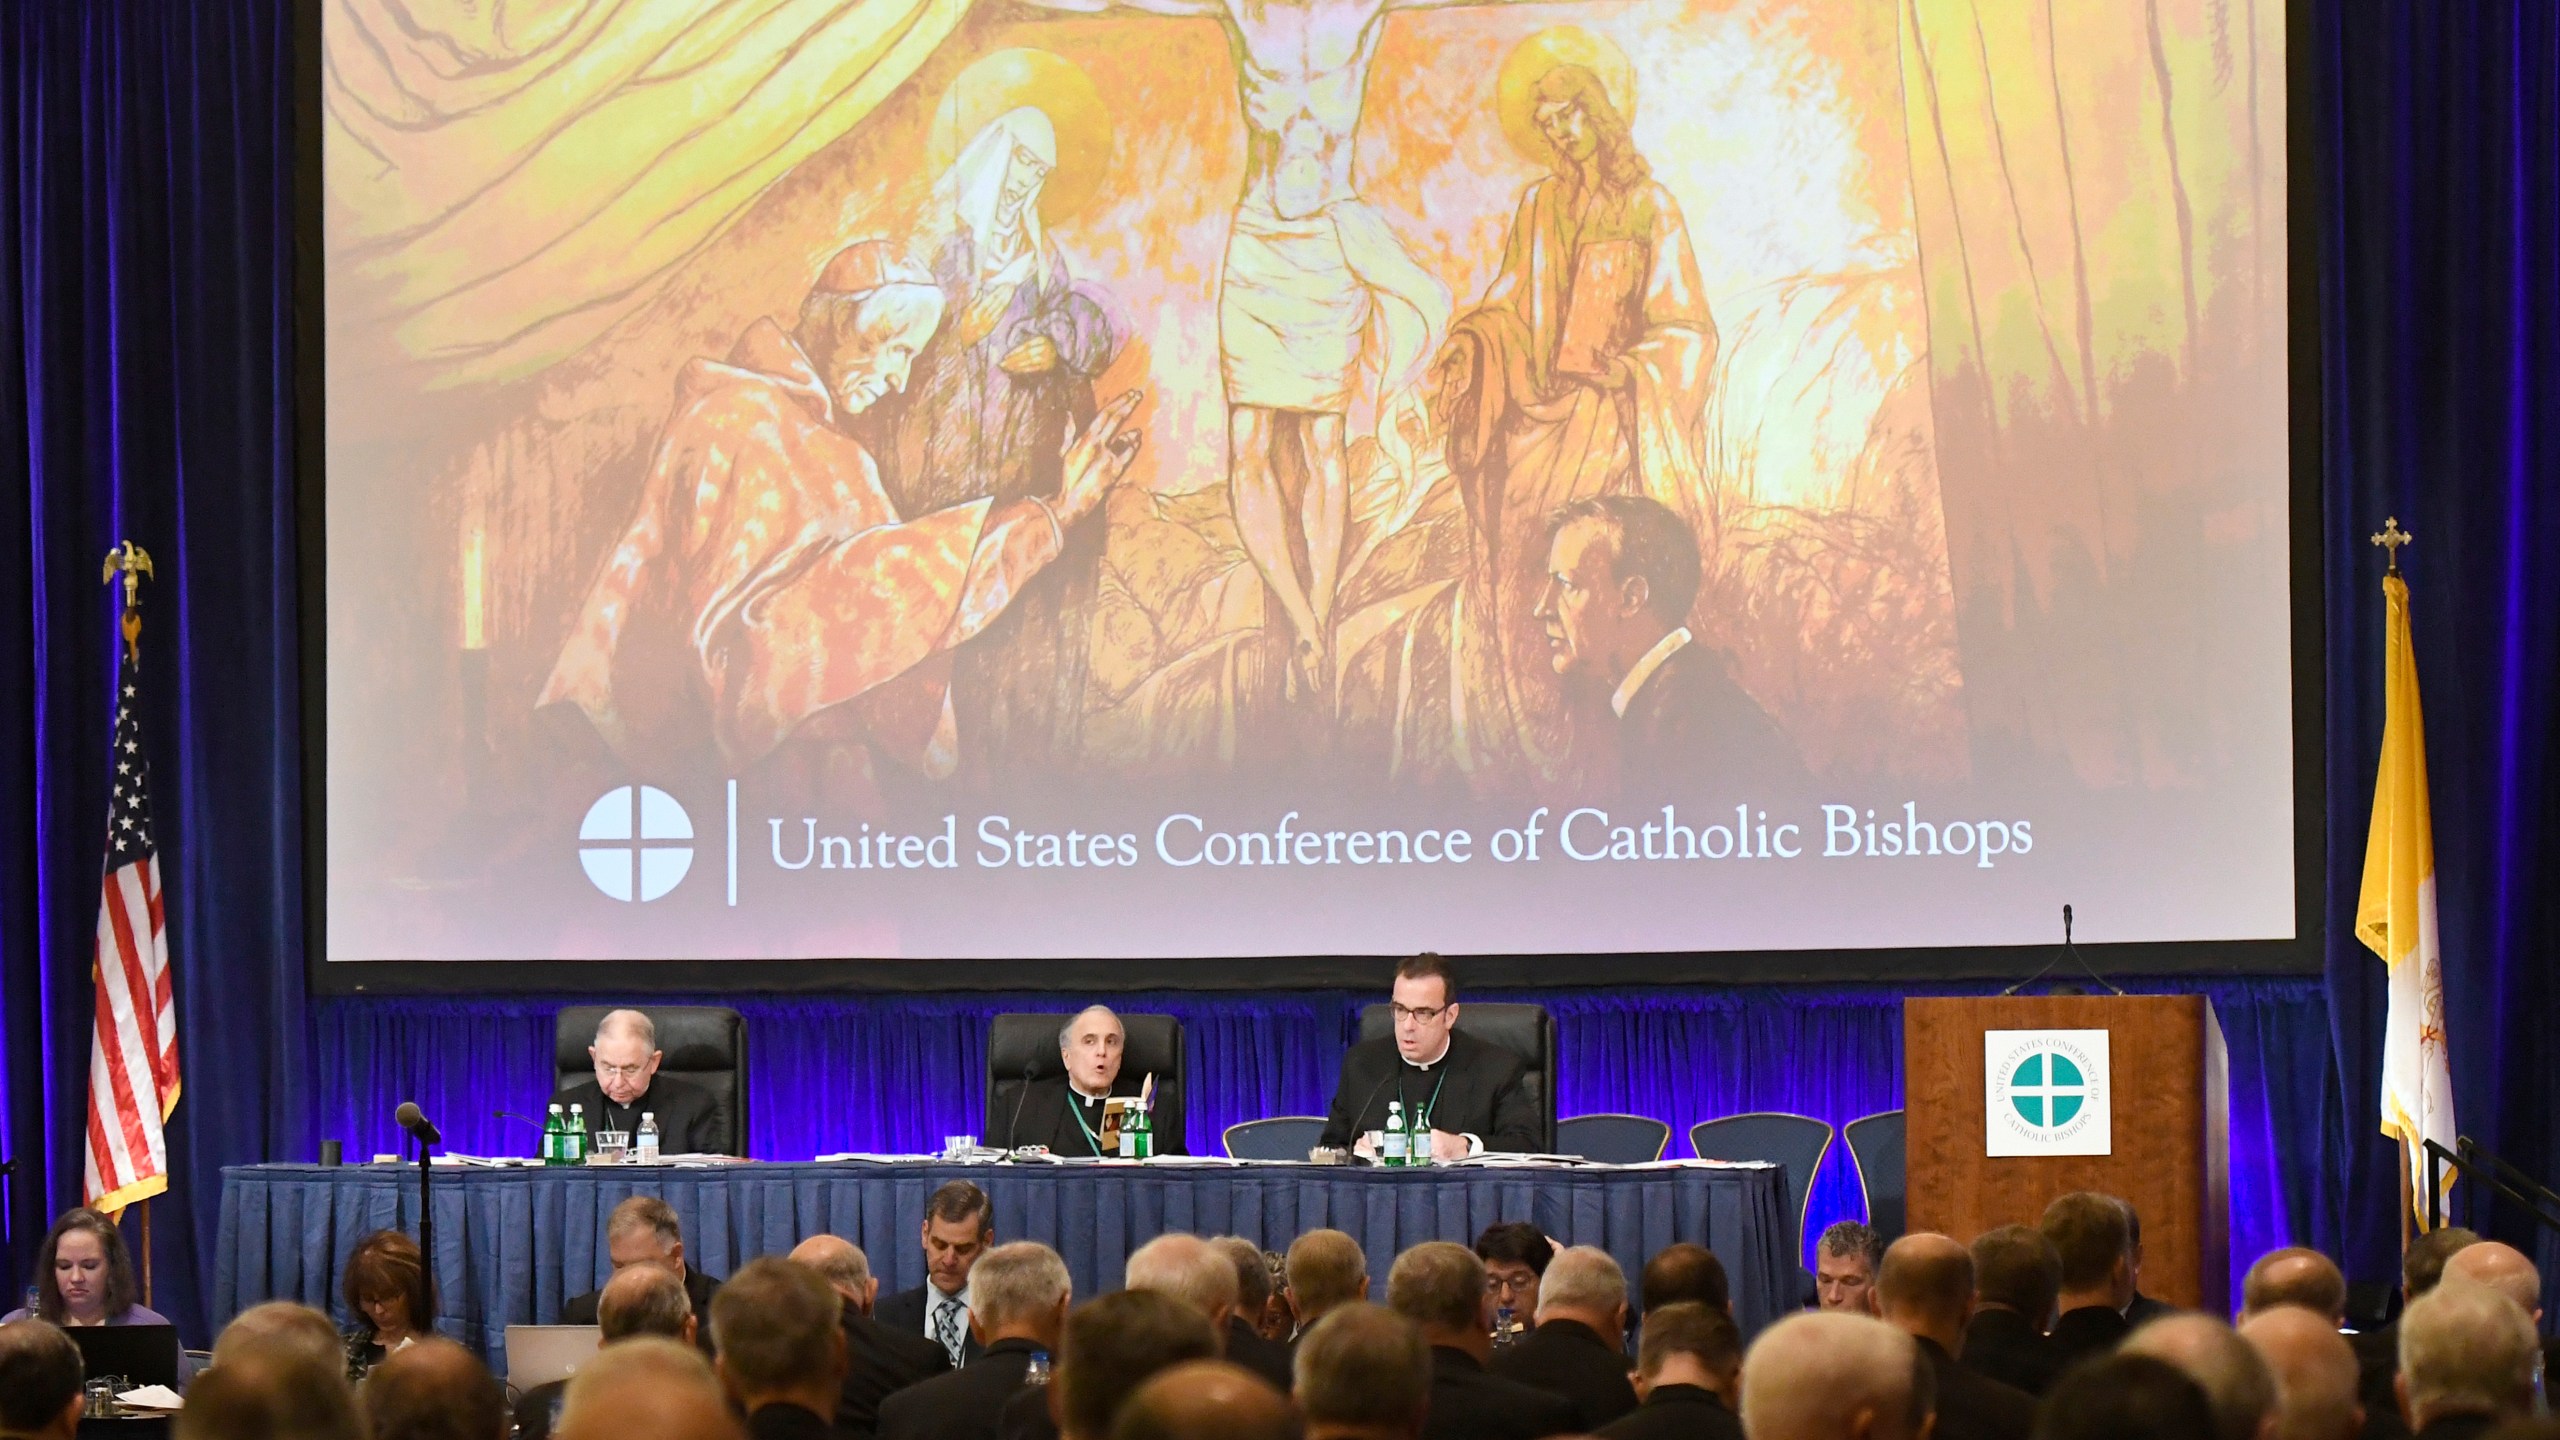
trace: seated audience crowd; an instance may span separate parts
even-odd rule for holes
[[[659,1199],[626,1200],[607,1222],[608,1281],[564,1306],[599,1326],[600,1348],[569,1379],[509,1394],[477,1355],[437,1333],[417,1246],[393,1231],[363,1237],[344,1266],[345,1332],[317,1309],[276,1301],[244,1310],[222,1333],[173,1426],[181,1440],[1144,1440],[1921,1440],[2555,1440],[2542,1406],[2541,1275],[2523,1252],[2454,1227],[2423,1235],[2407,1251],[2398,1319],[2352,1333],[2340,1267],[2314,1249],[2279,1248],[2248,1268],[2235,1323],[2142,1296],[2139,1220],[2121,1200],[2084,1191],[2055,1198],[2037,1226],[2005,1225],[1971,1239],[1835,1225],[1818,1239],[1815,1303],[1743,1343],[1722,1262],[1702,1245],[1674,1244],[1649,1258],[1635,1284],[1605,1250],[1557,1244],[1527,1224],[1496,1225],[1471,1246],[1430,1240],[1392,1257],[1382,1297],[1372,1295],[1370,1259],[1347,1233],[1313,1229],[1276,1255],[1243,1238],[1164,1234],[1129,1254],[1117,1291],[1079,1300],[1061,1256],[1035,1241],[997,1242],[986,1195],[956,1181],[927,1202],[928,1286],[882,1302],[868,1256],[844,1238],[822,1234],[715,1280],[687,1262],[677,1215]],[[129,1262],[105,1217],[74,1210],[47,1237],[38,1306],[0,1326],[0,1438],[71,1440],[83,1420],[83,1360],[66,1327],[139,1322]]]

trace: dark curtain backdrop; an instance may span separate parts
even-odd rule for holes
[[[302,984],[293,451],[291,0],[14,0],[0,7],[0,717],[0,1151],[18,1167],[0,1214],[14,1273],[52,1210],[76,1197],[89,1009],[88,965],[113,644],[97,557],[129,535],[160,562],[144,645],[187,1090],[173,1127],[175,1193],[155,1207],[161,1300],[200,1335],[220,1164],[309,1154],[324,1133],[360,1154],[388,1145],[379,1116],[400,1097],[445,1106],[458,1146],[521,1148],[468,1109],[538,1099],[548,1006],[528,1001],[310,1001]],[[2548,735],[2560,600],[2552,487],[2534,478],[2560,420],[2552,347],[2560,333],[2560,13],[2536,0],[2452,6],[2404,0],[2313,7],[2305,148],[2323,189],[2295,226],[2315,236],[2320,271],[2297,291],[2321,322],[2330,943],[2327,997],[2297,981],[2216,986],[2234,1060],[2235,1244],[2298,1238],[2345,1247],[2363,1279],[2389,1272],[2394,1172],[2372,1139],[2381,972],[2348,933],[2379,722],[2377,563],[2363,537],[2392,512],[2421,537],[2409,560],[2429,726],[2456,1087],[2465,1128],[2546,1175],[2554,1166],[2551,958],[2555,818]],[[1565,1020],[1565,1108],[1652,1108],[1677,1125],[1737,1105],[1780,1105],[1840,1120],[1894,1103],[1894,996],[1843,990],[1546,993]],[[909,1146],[975,1125],[977,1015],[1006,1001],[751,999],[762,1145],[775,1153]],[[1198,1134],[1264,1104],[1313,1109],[1342,1038],[1352,996],[1158,996],[1192,1023]],[[1819,1214],[1854,1209],[1837,1169],[1816,1186]]]

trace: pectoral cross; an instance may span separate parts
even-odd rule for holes
[[[2396,516],[2387,517],[2385,529],[2369,536],[2371,544],[2386,549],[2388,557],[2388,573],[2395,574],[2399,572],[2398,549],[2414,542],[2414,536],[2398,527]]]

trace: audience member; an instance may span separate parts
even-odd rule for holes
[[[1720,1259],[1709,1248],[1689,1242],[1677,1242],[1656,1253],[1645,1265],[1640,1282],[1641,1310],[1646,1315],[1668,1304],[1697,1303],[1731,1313],[1728,1275]]]
[[[1291,1359],[1287,1345],[1264,1338],[1258,1326],[1270,1296],[1270,1278],[1259,1246],[1240,1237],[1226,1236],[1207,1242],[1212,1250],[1231,1265],[1237,1282],[1237,1297],[1226,1323],[1224,1340],[1225,1358],[1255,1373],[1285,1396],[1291,1382]]]
[[[2214,1418],[2204,1390],[2176,1366],[2150,1355],[2116,1355],[2095,1357],[2059,1378],[2041,1402],[2033,1440],[2197,1440],[2214,1432]]]
[[[698,1348],[658,1337],[639,1337],[601,1349],[568,1383],[557,1431],[560,1440],[743,1440],[744,1432],[735,1420],[709,1363]]]
[[[700,1325],[683,1284],[672,1271],[655,1264],[634,1264],[614,1274],[601,1292],[596,1311],[601,1343],[610,1345],[636,1336],[653,1336],[697,1345]],[[567,1380],[547,1382],[523,1391],[514,1408],[517,1440],[548,1440],[565,1401]]]
[[[1662,1305],[1646,1313],[1635,1385],[1641,1398],[1640,1408],[1598,1431],[1601,1440],[1743,1440],[1736,1404],[1742,1353],[1738,1328],[1726,1310],[1691,1300]]]
[[[172,1427],[176,1440],[362,1440],[366,1433],[340,1355],[318,1360],[291,1344],[237,1350],[206,1371],[190,1389]],[[651,1440],[647,1437],[617,1436],[614,1440]]]
[[[2367,1416],[2363,1440],[2407,1440],[2408,1431],[2397,1396],[2398,1350],[2397,1320],[2352,1337],[2360,1365],[2359,1398]],[[2404,1308],[2436,1287],[2451,1256],[2480,1241],[2479,1235],[2462,1226],[2441,1226],[2413,1237],[2404,1253],[2402,1265]]]
[[[2501,1420],[2525,1414],[2531,1406],[2538,1346],[2533,1324],[2526,1311],[2503,1293],[2480,1284],[2454,1283],[2449,1265],[2446,1280],[2409,1307],[2400,1322],[2398,1393],[2404,1418],[2419,1440],[2465,1440],[2484,1433]]]
[[[1289,1342],[1297,1327],[1294,1313],[1288,1302],[1285,1257],[1279,1252],[1266,1249],[1261,1251],[1268,1293],[1257,1330],[1264,1338],[1285,1344]]]
[[[1338,1304],[1301,1332],[1294,1359],[1294,1394],[1304,1413],[1308,1440],[1421,1440],[1433,1382],[1433,1356],[1421,1329],[1407,1316],[1355,1299]]]
[[[267,1301],[240,1312],[220,1333],[211,1352],[211,1363],[217,1365],[251,1352],[288,1353],[343,1377],[345,1339],[324,1311],[291,1301]]]
[[[1043,1400],[1063,1440],[1108,1440],[1122,1403],[1150,1377],[1185,1362],[1218,1358],[1218,1333],[1198,1308],[1159,1290],[1130,1289],[1100,1297],[1073,1312],[1066,1320],[1056,1375]]]
[[[715,1370],[739,1411],[745,1415],[750,1440],[828,1440],[833,1433],[830,1420],[840,1397],[846,1368],[841,1296],[815,1270],[779,1257],[762,1257],[737,1269],[714,1300]]]
[[[1491,1374],[1485,1366],[1491,1352],[1494,1298],[1485,1263],[1474,1250],[1449,1242],[1423,1242],[1399,1255],[1390,1271],[1388,1306],[1418,1324],[1433,1353],[1433,1382],[1423,1440],[1535,1440],[1575,1431],[1573,1408],[1558,1396]]]
[[[72,1440],[79,1430],[84,1398],[84,1371],[81,1353],[58,1325],[28,1316],[0,1328],[0,1432],[16,1440]]]
[[[1817,1239],[1815,1276],[1817,1307],[1823,1311],[1873,1315],[1877,1309],[1873,1289],[1877,1269],[1885,1247],[1882,1234],[1870,1226],[1845,1219],[1828,1226]]]
[[[2258,1309],[2241,1323],[2238,1334],[2258,1351],[2275,1377],[2278,1400],[2277,1440],[2353,1440],[2363,1429],[2366,1417],[2358,1399],[2359,1365],[2352,1347],[2329,1318],[2302,1306],[2276,1305]]]
[[[2112,1196],[2083,1191],[2063,1195],[2047,1206],[2039,1225],[2060,1259],[2059,1313],[2049,1334],[2061,1365],[2107,1351],[2131,1330],[2122,1312],[2134,1293],[2126,1208]]]
[[[1571,1403],[1580,1430],[1592,1432],[1634,1411],[1639,1403],[1629,1379],[1625,1353],[1628,1300],[1624,1272],[1612,1256],[1596,1247],[1574,1246],[1558,1252],[1541,1278],[1540,1305],[1532,1332],[1490,1357],[1491,1373],[1555,1394]]]
[[[1121,1406],[1112,1430],[1112,1440],[1302,1440],[1304,1432],[1299,1413],[1286,1394],[1252,1371],[1223,1360],[1195,1360],[1180,1363],[1149,1378]]]
[[[696,1320],[696,1342],[709,1354],[715,1346],[709,1313],[720,1282],[687,1264],[679,1218],[671,1206],[655,1196],[635,1195],[620,1202],[608,1216],[606,1231],[607,1252],[615,1275],[635,1265],[647,1264],[666,1269],[681,1282]],[[563,1301],[560,1323],[576,1325],[599,1323],[601,1288]]]
[[[2035,1399],[2026,1392],[1964,1368],[1958,1363],[1975,1306],[1974,1264],[1969,1250],[1945,1235],[1923,1232],[1906,1235],[1889,1246],[1876,1273],[1875,1296],[1879,1317],[1913,1337],[1933,1373],[1936,1393],[1935,1440],[2025,1440],[2034,1424]]]
[[[451,1340],[431,1335],[401,1349],[374,1366],[362,1390],[362,1409],[373,1440],[508,1440],[511,1423],[503,1389],[479,1358]]]
[[[380,1230],[359,1239],[346,1261],[341,1285],[344,1300],[357,1322],[345,1335],[344,1372],[347,1380],[358,1381],[389,1355],[431,1334],[432,1304],[423,1258],[415,1239],[398,1230]]]
[[[1501,1222],[1487,1227],[1478,1237],[1473,1248],[1485,1268],[1494,1305],[1497,1327],[1508,1338],[1532,1328],[1539,1304],[1542,1278],[1557,1248],[1536,1226],[1525,1222]]]
[[[1124,1288],[1161,1293],[1184,1303],[1208,1319],[1221,1339],[1222,1351],[1238,1302],[1238,1283],[1232,1263],[1208,1241],[1189,1233],[1173,1232],[1156,1237],[1132,1253],[1124,1267]]]
[[[2061,1258],[2050,1240],[2037,1228],[2012,1224],[1984,1232],[1970,1247],[1975,1272],[1976,1308],[1958,1359],[1969,1370],[2036,1396],[2046,1392],[2063,1366],[2046,1333],[2052,1322],[2060,1286]]]
[[[1025,1241],[998,1246],[974,1258],[966,1281],[972,1308],[967,1320],[981,1352],[968,1366],[892,1394],[880,1403],[878,1431],[881,1440],[993,1440],[1006,1404],[1022,1391],[1034,1355],[1059,1353],[1062,1332],[1072,1301],[1072,1282],[1063,1260],[1046,1245]]]
[[[1322,1317],[1338,1307],[1368,1299],[1370,1283],[1366,1257],[1358,1243],[1341,1230],[1319,1229],[1301,1234],[1288,1248],[1286,1262],[1286,1296],[1295,1320],[1297,1334],[1302,1336]]]
[[[2243,1318],[2280,1306],[2295,1306],[2308,1309],[2331,1320],[2333,1328],[2345,1320],[2346,1282],[2338,1266],[2323,1253],[2304,1247],[2287,1247],[2268,1252],[2253,1263],[2243,1279]]]
[[[63,1212],[38,1244],[32,1285],[38,1300],[32,1310],[21,1308],[0,1317],[0,1326],[33,1316],[63,1327],[167,1325],[172,1322],[141,1303],[130,1254],[114,1219],[98,1211],[80,1206]]]
[[[921,1334],[891,1329],[878,1323],[872,1313],[878,1287],[863,1250],[840,1237],[823,1234],[802,1241],[787,1257],[814,1270],[835,1289],[843,1302],[841,1322],[847,1341],[847,1375],[834,1415],[835,1429],[847,1440],[868,1440],[877,1430],[880,1404],[892,1393],[951,1370],[949,1356],[937,1342]]]
[[[2521,1251],[2502,1242],[2481,1240],[2452,1254],[2443,1265],[2442,1278],[2447,1283],[2458,1281],[2481,1285],[2506,1295],[2538,1323],[2542,1312],[2542,1281],[2531,1260]]]
[[[1790,1314],[1762,1333],[1746,1351],[1740,1375],[1743,1430],[1753,1440],[1916,1440],[1927,1433],[1931,1399],[1924,1378],[1930,1374],[1910,1336],[1870,1316],[1847,1310]]]
[[[991,1203],[985,1193],[969,1181],[955,1180],[943,1184],[928,1198],[920,1240],[927,1263],[927,1283],[878,1301],[874,1317],[886,1328],[928,1336],[944,1348],[949,1365],[956,1369],[976,1361],[982,1351],[969,1320],[971,1268],[993,1243]]]
[[[2136,1329],[2120,1346],[2121,1353],[2147,1354],[2177,1366],[2203,1389],[2214,1418],[2214,1440],[2269,1440],[2277,1427],[2279,1398],[2275,1376],[2261,1355],[2221,1319],[2201,1314],[2177,1313]]]
[[[2123,1310],[2129,1327],[2137,1328],[2153,1320],[2180,1313],[2178,1307],[2144,1294],[2141,1289],[2141,1269],[2144,1257],[2142,1223],[2138,1209],[2129,1202],[2117,1197],[2126,1214],[2129,1264],[2131,1272],[2132,1297]]]

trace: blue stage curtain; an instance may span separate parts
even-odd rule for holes
[[[1546,1004],[1558,1020],[1561,1114],[1620,1111],[1651,1115],[1673,1126],[1672,1156],[1690,1155],[1689,1126],[1739,1110],[1793,1110],[1837,1125],[1902,1104],[1901,997],[1907,993],[1979,993],[1983,987],[1907,989],[1756,987],[1485,992],[1482,997]],[[974,994],[941,996],[692,997],[740,1009],[749,1026],[750,1129],[756,1158],[791,1161],[839,1151],[908,1153],[938,1149],[943,1136],[983,1130],[986,1024],[998,1012],[1059,1009],[1055,996]],[[496,1112],[536,1113],[551,1090],[552,1017],[565,998],[463,1000],[344,997],[319,1006],[319,1068],[328,1079],[319,1130],[358,1158],[399,1148],[391,1110],[414,1099],[443,1126],[450,1148],[467,1153],[532,1154],[534,1132]],[[2298,978],[2138,985],[2148,990],[2202,989],[2220,1016],[2230,1054],[2233,1273],[2278,1244],[2335,1245],[2344,1184],[2331,1135],[2338,1120],[2324,1000],[2317,980]],[[1188,1141],[1195,1153],[1218,1153],[1225,1125],[1274,1113],[1322,1114],[1366,995],[1316,991],[1276,993],[1155,992],[1111,997],[1124,1013],[1171,1013],[1186,1026]],[[1864,1218],[1863,1196],[1845,1143],[1834,1143],[1811,1189],[1806,1240],[1836,1218]]]
[[[300,677],[293,454],[291,11],[285,0],[85,4],[13,0],[0,6],[0,1118],[0,1155],[15,1163],[4,1216],[12,1297],[51,1214],[79,1199],[91,1011],[90,950],[99,901],[115,669],[114,600],[100,581],[101,556],[128,536],[152,554],[158,579],[144,587],[143,702],[179,1013],[183,1094],[171,1128],[172,1194],[153,1204],[154,1300],[202,1345],[221,1164],[308,1149],[311,1079],[301,944]]]

